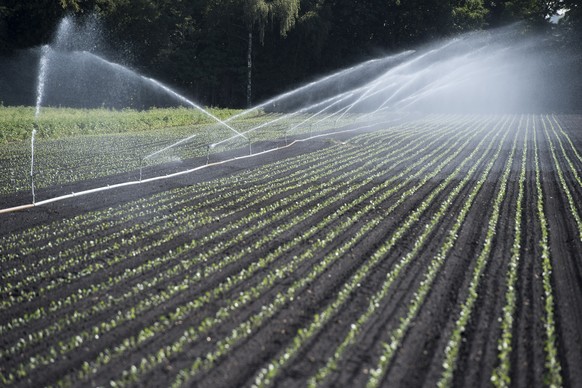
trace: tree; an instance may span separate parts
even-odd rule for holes
[[[482,28],[485,24],[486,18],[488,11],[485,7],[482,0],[463,0],[454,6],[452,13],[453,28],[458,31],[468,31]]]
[[[267,99],[282,92],[295,88],[299,85],[310,81],[337,68],[330,63],[330,59],[322,53],[329,43],[329,31],[331,27],[331,9],[326,0],[302,0],[299,16],[293,28],[284,38],[276,31],[266,33],[260,49],[260,55],[256,55],[253,61],[252,96],[254,101]],[[245,28],[245,54],[248,50]],[[244,82],[246,86],[246,70]]]
[[[531,24],[542,25],[547,23],[547,18],[551,11],[553,0],[500,0],[486,4],[489,10],[488,19],[488,24],[493,27],[504,25],[523,20],[527,21]]]
[[[68,15],[84,18],[95,13],[103,25],[100,52],[110,60],[121,63],[164,82],[205,104],[234,107],[250,105],[252,100],[272,96],[316,77],[364,60],[411,48],[455,33],[497,26],[524,20],[526,29],[545,30],[560,38],[560,45],[581,51],[582,3],[578,0],[272,0],[59,0],[0,0],[0,57],[10,57],[23,51],[36,53],[40,45],[50,42],[61,17]],[[549,15],[568,9],[558,25],[549,25]],[[0,77],[9,78],[7,71],[0,69]]]
[[[579,0],[554,0],[552,3],[552,9],[551,7],[552,14],[556,14],[558,11],[563,12],[565,11],[565,15],[561,23],[567,25],[576,33],[580,33],[582,30],[582,5]]]
[[[0,54],[8,54],[15,50],[32,47],[49,41],[52,36],[53,28],[65,13],[65,11],[59,2],[51,2],[47,3],[39,0],[22,1],[16,0],[3,0],[0,9]]]
[[[278,23],[279,27],[279,34],[284,37],[293,27],[299,15],[300,4],[300,0],[242,0],[244,21],[248,31],[247,70],[247,104],[250,108],[252,101],[252,66],[253,44],[253,32],[256,28],[259,34],[260,41],[263,42],[265,31],[270,24]]]

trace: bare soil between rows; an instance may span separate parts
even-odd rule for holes
[[[383,386],[434,386],[442,373],[443,355],[475,266],[475,259],[484,243],[491,208],[510,147],[505,147],[464,222],[456,242],[410,330],[406,333],[383,382]],[[193,386],[210,387],[251,386],[256,373],[291,344],[299,329],[309,325],[314,315],[332,302],[343,285],[376,251],[427,196],[454,170],[449,166],[438,178],[430,181],[336,261],[248,338],[235,346],[226,357],[218,358],[213,368],[200,374],[191,382]],[[565,387],[574,387],[582,385],[582,301],[582,243],[566,197],[556,174],[543,132],[538,130],[542,185],[548,224],[556,308],[558,355]],[[481,280],[477,304],[467,327],[457,363],[458,371],[453,381],[454,386],[490,386],[490,376],[497,363],[497,341],[501,332],[499,320],[505,300],[505,281],[513,238],[522,142],[518,142],[493,247]],[[358,132],[352,132],[315,139],[251,158],[239,159],[174,178],[81,196],[0,216],[0,235],[9,235],[34,227],[117,206],[170,190],[212,181],[300,155],[318,152],[350,141]],[[513,330],[514,351],[511,357],[512,382],[517,388],[544,385],[544,314],[539,221],[537,217],[533,148],[530,137],[523,209],[521,261],[518,270],[518,302]],[[475,181],[473,178],[456,198],[437,229],[391,287],[390,297],[383,301],[378,314],[364,326],[362,340],[353,347],[325,382],[326,386],[364,386],[383,350],[381,344],[390,340],[390,332],[397,327],[434,256],[442,244]],[[430,205],[421,218],[375,267],[341,309],[283,370],[274,385],[285,387],[305,386],[307,379],[323,366],[357,319],[367,309],[369,299],[381,286],[387,274],[411,248],[452,188],[463,178],[461,174]],[[152,320],[195,298],[296,237],[378,183],[372,182],[291,228],[240,261],[210,276],[195,287],[174,297],[136,320],[127,322],[114,331],[73,351],[57,365],[39,368],[31,377],[17,381],[16,386],[39,386],[56,383],[62,376],[78,370],[83,361],[93,359],[99,352],[146,327]],[[240,309],[234,316],[205,334],[203,339],[190,344],[186,351],[160,364],[147,375],[146,386],[166,386],[198,357],[202,357],[216,346],[218,339],[226,336],[244,320],[254,316],[295,281],[307,275],[315,264],[352,237],[374,216],[382,214],[414,181],[391,196],[375,212],[362,217],[312,258],[301,264],[291,276],[271,287],[257,299]],[[257,206],[176,239],[140,257],[131,258],[74,284],[67,284],[48,295],[1,312],[0,325],[84,287],[179,247],[189,238],[197,238],[216,231],[257,210]],[[132,353],[101,370],[89,383],[101,387],[148,354],[180,337],[185,330],[211,316],[242,291],[257,284],[267,270],[262,270],[155,339],[142,344]],[[268,268],[279,268],[306,251],[329,231],[328,227],[283,254]],[[11,369],[28,357],[48,349],[53,343],[45,341],[16,356],[0,358],[0,369]],[[582,150],[582,116],[568,116],[562,122],[578,150]],[[30,332],[45,327],[58,315],[0,337],[2,348]],[[57,339],[63,340],[106,319],[106,315],[96,315],[58,334]],[[266,230],[247,236],[241,246],[226,249],[221,254],[224,258],[258,241]],[[151,271],[115,288],[111,294],[118,297],[142,280],[154,276]],[[576,204],[582,204],[582,191],[570,172],[566,181]],[[67,187],[67,191],[77,191],[107,182],[103,179]],[[196,266],[158,287],[176,283],[199,270]],[[19,194],[2,199],[8,204],[18,204],[27,196]],[[582,176],[582,165],[571,151],[569,157]],[[454,160],[451,167],[467,156],[473,148],[469,147]],[[118,308],[128,308],[140,298],[128,300]],[[63,189],[43,191],[42,195],[50,196]],[[158,290],[149,290],[140,297],[155,295]],[[287,217],[273,225],[284,227]],[[224,240],[233,237],[237,232],[225,233]],[[168,263],[155,271],[162,271],[174,264]],[[566,165],[565,157],[559,157],[562,168]],[[74,309],[68,308],[58,314],[71,313]],[[106,236],[109,230],[94,238]]]

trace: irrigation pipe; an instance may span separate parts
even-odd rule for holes
[[[32,208],[36,206],[35,204],[26,204],[28,205],[23,205],[9,208],[1,209],[0,210],[0,214],[23,210]]]
[[[139,180],[104,186],[96,188],[68,194],[29,204],[8,208],[0,209],[0,214],[4,214],[17,211],[24,210],[39,206],[77,197],[118,188],[131,186],[168,179],[188,174],[208,168],[232,162],[238,160],[247,159],[259,156],[283,149],[292,147],[293,145],[314,139],[334,135],[362,130],[381,124],[391,123],[395,120],[382,122],[356,128],[316,135],[311,136],[303,139],[297,139],[287,145],[274,148],[253,154],[236,157],[225,160],[202,165],[191,169],[166,175]]]

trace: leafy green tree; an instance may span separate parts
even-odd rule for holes
[[[250,108],[252,100],[252,69],[253,47],[253,31],[258,30],[260,41],[263,42],[266,29],[273,24],[278,24],[278,31],[281,36],[285,36],[294,26],[299,15],[300,4],[300,0],[242,0],[244,21],[248,31],[247,70],[247,104]]]
[[[513,23],[517,21],[526,20],[531,23],[539,25],[547,22],[547,18],[551,11],[553,0],[499,0],[487,4],[489,11],[488,23],[493,27]]]
[[[486,18],[488,11],[484,5],[483,0],[463,0],[454,6],[452,10],[452,21],[454,30],[459,31],[467,31],[484,28],[486,22]]]
[[[191,73],[197,94],[203,100],[212,105],[229,106],[244,106],[245,98],[244,94],[245,78],[246,30],[241,14],[241,5],[240,0],[207,0],[202,11],[199,38],[193,43],[186,43],[191,48],[190,63]]]
[[[263,44],[259,47],[260,54],[255,56],[253,67],[253,100],[260,100],[266,99],[296,86],[314,79],[333,68],[329,58],[323,54],[327,46],[331,43],[329,38],[330,30],[332,26],[332,13],[331,6],[324,0],[302,0],[298,18],[294,27],[283,37],[276,31],[272,33],[266,33]]]
[[[565,24],[577,33],[580,33],[582,30],[582,3],[578,0],[555,0],[551,11],[555,14],[559,11],[566,11],[562,23]]]
[[[528,28],[534,25],[550,31],[561,39],[559,45],[581,50],[582,4],[577,0],[253,0],[0,0],[0,55],[8,56],[15,51],[39,46],[49,42],[61,18],[66,15],[81,15],[98,14],[104,26],[104,37],[112,50],[106,52],[108,59],[123,63],[167,83],[205,104],[241,107],[255,99],[268,97],[318,76],[369,58],[408,48],[455,33],[482,28],[490,28],[526,19]],[[563,9],[569,10],[557,26],[549,26],[548,17]]]

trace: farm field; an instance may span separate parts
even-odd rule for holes
[[[582,187],[582,115],[432,115],[398,124],[385,124],[378,129],[335,135],[299,143],[283,150],[214,167],[181,178],[75,198],[0,217],[0,384],[4,386],[361,386],[518,386],[577,386],[582,384]],[[4,190],[4,199],[18,192]],[[0,181],[9,182],[5,168]]]
[[[162,167],[166,173],[184,170],[206,163],[209,156],[213,161],[227,152],[232,156],[249,154],[249,146],[254,153],[267,148],[275,148],[298,138],[304,138],[316,131],[328,131],[351,122],[350,115],[334,124],[321,123],[314,130],[311,125],[300,125],[307,115],[251,113],[229,123],[242,131],[250,131],[245,137],[239,136],[229,128],[192,109],[154,109],[141,112],[132,110],[116,111],[93,109],[67,109],[47,108],[36,126],[38,133],[35,143],[34,171],[35,189],[42,191],[38,199],[45,199],[70,192],[70,187],[84,182],[86,188],[95,188],[97,179],[104,178],[111,184],[140,179],[140,167],[144,178],[155,176]],[[30,177],[31,151],[30,133],[35,126],[32,117],[31,110],[24,107],[0,107],[0,124],[4,128],[0,133],[0,199],[10,200],[11,194],[20,193],[19,202],[30,201],[31,181]],[[235,115],[237,111],[225,109],[215,109],[210,112],[227,120]],[[48,193],[43,194],[42,189],[48,189]]]

